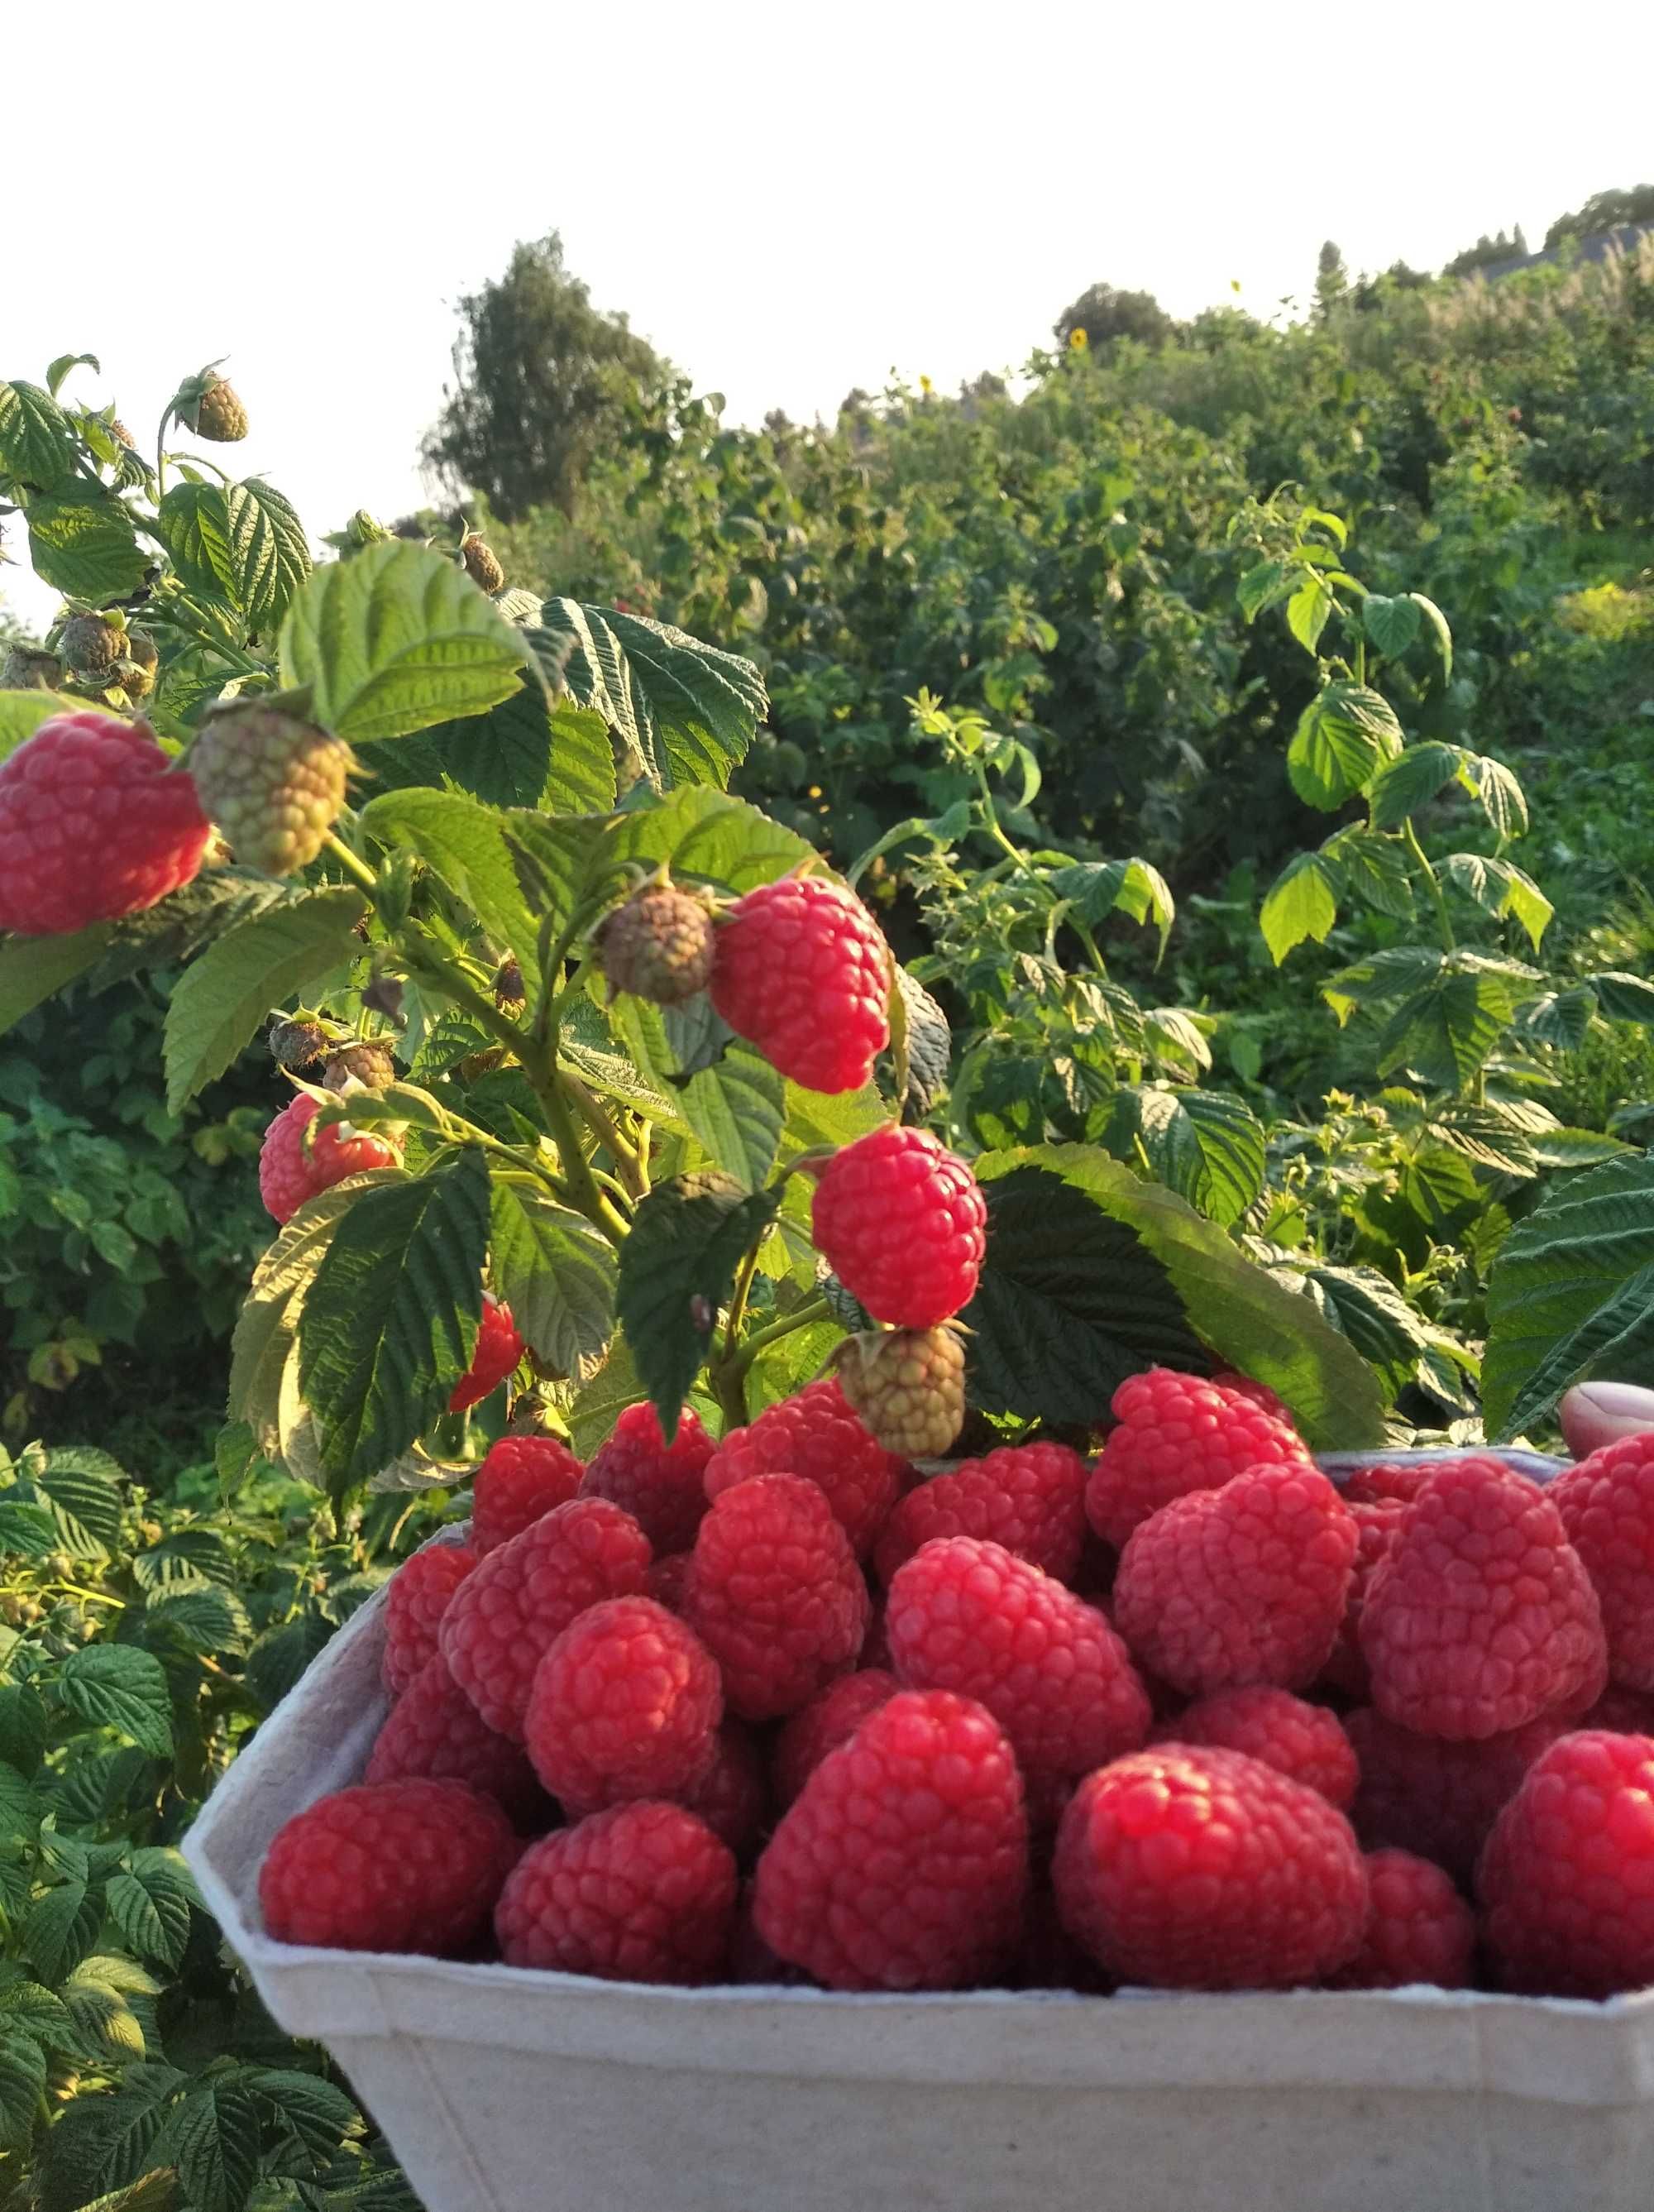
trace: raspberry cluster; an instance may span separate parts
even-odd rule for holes
[[[297,1815],[273,1845],[261,1886],[267,1925],[287,1941],[473,1956],[489,1942],[506,1963],[643,1982],[798,1981],[834,1990],[1394,1988],[1420,1982],[1600,1997],[1654,1980],[1654,1728],[1646,1626],[1654,1601],[1654,1447],[1615,1444],[1543,1491],[1484,1455],[1366,1471],[1341,1494],[1257,1385],[1151,1371],[1124,1385],[1095,1463],[1053,1442],[1004,1448],[924,1480],[879,1447],[832,1382],[815,1384],[718,1443],[688,1423],[668,1446],[653,1414],[633,1408],[585,1468],[543,1437],[496,1443],[480,1478],[475,1543],[429,1546],[393,1577],[385,1606],[385,1682],[393,1699],[363,1781]]]

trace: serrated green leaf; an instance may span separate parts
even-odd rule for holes
[[[1520,1007],[1517,1019],[1523,1033],[1539,1042],[1565,1050],[1577,1049],[1584,1042],[1598,1009],[1596,994],[1588,983],[1561,991],[1549,992]]]
[[[1367,793],[1372,829],[1394,830],[1452,781],[1461,778],[1463,764],[1470,757],[1458,745],[1433,740],[1409,745],[1378,771]]]
[[[21,1772],[5,1760],[0,1759],[0,1836],[18,1837],[33,1832],[44,1816],[46,1808]]]
[[[1287,603],[1287,621],[1293,635],[1312,655],[1317,651],[1318,641],[1335,605],[1332,591],[1318,574],[1311,572],[1297,584]]]
[[[258,2173],[261,2134],[257,2111],[251,2091],[240,2079],[233,2075],[199,2077],[172,2112],[151,2149],[155,2161],[175,2166],[190,2204],[200,2212],[242,2212]]]
[[[1304,1278],[1315,1294],[1319,1310],[1338,1328],[1379,1376],[1387,1398],[1393,1401],[1412,1379],[1418,1358],[1429,1342],[1423,1323],[1389,1279],[1371,1267],[1322,1264],[1304,1270]]]
[[[233,571],[229,543],[229,522],[224,489],[215,483],[185,480],[174,484],[162,497],[156,510],[161,536],[180,579],[191,591],[215,599],[230,593]]]
[[[33,1685],[25,1682],[0,1682],[0,1758],[25,1777],[33,1775],[45,1753],[47,1740],[47,1719],[45,1707]]]
[[[1437,977],[1396,1006],[1378,1038],[1378,1073],[1387,1077],[1412,1069],[1427,1084],[1456,1091],[1466,1085],[1483,1065],[1512,1020],[1518,996],[1510,981],[1500,974],[1445,966]]]
[[[84,1958],[95,1942],[101,1920],[101,1889],[91,1889],[85,1880],[73,1876],[37,1897],[24,1918],[17,1939],[24,1957],[33,1966],[43,1983],[57,1984]]]
[[[1423,619],[1421,608],[1409,598],[1389,597],[1375,593],[1368,595],[1362,603],[1362,623],[1367,636],[1378,652],[1389,657],[1404,653],[1420,633]]]
[[[1512,771],[1494,758],[1465,752],[1462,755],[1457,780],[1479,800],[1490,824],[1501,839],[1524,835],[1529,826],[1528,807],[1523,787]]]
[[[537,653],[545,654],[579,704],[600,714],[658,791],[684,785],[725,786],[768,708],[762,678],[750,662],[701,644],[682,631],[643,617],[556,599],[546,601],[527,637]]]
[[[88,978],[88,989],[95,993],[148,969],[182,962],[252,916],[291,896],[285,884],[233,869],[213,869],[147,911],[113,924],[108,950]]]
[[[199,1656],[239,1655],[251,1641],[251,1631],[247,1612],[234,1592],[203,1582],[192,1586],[162,1582],[152,1590],[144,1611],[142,1631],[146,1642],[164,1646],[173,1642]]]
[[[1300,799],[1324,811],[1335,811],[1364,787],[1383,764],[1400,754],[1403,741],[1400,726],[1387,701],[1367,687],[1336,682],[1327,684],[1303,711],[1287,750],[1288,777]]]
[[[1258,564],[1242,575],[1237,586],[1237,600],[1248,623],[1255,620],[1258,614],[1285,594],[1287,587],[1286,565],[1279,560],[1268,560]]]
[[[86,701],[51,691],[33,690],[27,691],[0,691],[0,760],[5,760],[45,721],[64,712],[83,712]],[[31,940],[36,945],[43,945],[48,940]]]
[[[26,1980],[11,1983],[0,1990],[0,2030],[26,2034],[45,2051],[64,2056],[82,2056],[84,2049],[78,2030],[63,1999],[39,1983]]]
[[[1242,1100],[1227,1094],[1148,1085],[1123,1088],[1116,1118],[1118,1133],[1141,1142],[1155,1175],[1208,1218],[1227,1226],[1239,1219],[1262,1190],[1266,1164],[1263,1127]]]
[[[168,2065],[143,2063],[141,2037],[136,2054],[140,2063],[123,2068],[118,2090],[96,2097],[77,2096],[65,2110],[50,2137],[50,2169],[58,2203],[82,2205],[88,2190],[112,2190],[118,2207],[125,2192],[152,2178],[157,2168],[148,2154],[169,2106],[187,2077]]]
[[[54,1686],[68,1708],[87,1721],[118,1730],[151,1757],[167,1758],[173,1748],[171,1704],[165,1672],[152,1654],[125,1645],[103,1644],[76,1651],[64,1661]]]
[[[1053,870],[1047,881],[1059,898],[1072,902],[1088,926],[1097,927],[1116,910],[1126,912],[1140,924],[1154,921],[1163,951],[1175,915],[1175,902],[1164,878],[1150,863],[1135,857],[1106,862],[1081,862]]]
[[[114,926],[100,922],[72,935],[53,938],[12,939],[0,944],[0,1035],[51,996],[94,968],[108,947]]]
[[[1349,893],[1379,912],[1398,919],[1411,919],[1415,908],[1409,860],[1402,842],[1358,824],[1335,833],[1322,849],[1336,865]]]
[[[1536,884],[1524,872],[1502,860],[1474,854],[1456,854],[1445,856],[1439,867],[1447,880],[1487,911],[1499,916],[1512,915],[1529,936],[1536,951],[1554,909]]]
[[[611,1339],[605,1360],[594,1376],[577,1392],[568,1415],[570,1434],[576,1453],[588,1460],[612,1431],[620,1413],[628,1407],[644,1401],[649,1395],[623,1338],[617,1333]]]
[[[1384,1006],[1430,985],[1442,973],[1446,956],[1428,946],[1398,946],[1387,949],[1338,972],[1322,990],[1342,1024],[1356,1006]]]
[[[1632,1155],[1552,1184],[1534,1212],[1510,1231],[1494,1261],[1487,1289],[1488,1338],[1482,1369],[1487,1431],[1500,1439],[1520,1433],[1545,1415],[1568,1386],[1604,1373],[1632,1384],[1654,1382],[1654,1346],[1640,1317],[1654,1311],[1654,1158]]]
[[[1603,1016],[1611,1020],[1632,1022],[1645,1026],[1654,1026],[1654,985],[1634,975],[1621,971],[1600,971],[1588,979]]]
[[[136,539],[131,518],[118,498],[85,487],[33,501],[27,510],[31,562],[39,578],[62,592],[101,604],[125,597],[142,586],[151,557]]]
[[[1599,1164],[1624,1156],[1633,1149],[1617,1137],[1593,1131],[1557,1127],[1531,1139],[1535,1161],[1541,1168],[1571,1169]]]
[[[44,2099],[47,2073],[45,2055],[39,2044],[21,2029],[8,2024],[4,2012],[0,2010],[0,2149],[15,2149],[27,2144],[33,2133],[37,2115]]]
[[[175,2169],[169,2166],[155,2168],[129,2185],[102,2195],[76,2208],[76,2212],[171,2212],[177,2201],[178,2179]]]
[[[947,1091],[952,1064],[952,1031],[944,1009],[900,962],[894,968],[897,988],[891,995],[889,1008],[894,1061],[903,1078],[894,1090],[905,1111],[918,1118],[930,1114]]]
[[[1337,919],[1337,894],[1342,880],[1324,852],[1305,852],[1294,856],[1279,875],[1264,898],[1260,915],[1260,929],[1277,967],[1297,945],[1308,939],[1324,944]]]
[[[33,1559],[44,1558],[58,1548],[57,1524],[49,1510],[38,1504],[0,1496],[0,1555],[9,1553]]]
[[[518,691],[526,653],[524,640],[462,569],[433,551],[403,540],[369,546],[349,561],[318,569],[294,600],[282,630],[281,665],[284,686],[311,685],[314,714],[324,726],[350,742],[391,738],[486,711]]]
[[[1445,617],[1434,603],[1421,592],[1413,592],[1407,595],[1409,601],[1419,610],[1427,625],[1439,662],[1444,684],[1451,678],[1453,662],[1453,651],[1451,630]]]
[[[261,479],[254,478],[225,487],[230,593],[245,615],[251,630],[272,635],[297,593],[312,571],[308,544],[300,520],[285,496]]]
[[[747,803],[705,787],[689,787],[674,793],[663,803],[624,814],[615,825],[610,851],[615,861],[633,861],[650,866],[666,864],[679,878],[703,878],[738,895],[784,875],[815,854],[805,841]]]
[[[105,1546],[113,1547],[119,1540],[124,1471],[112,1456],[91,1446],[52,1446],[31,1476],[39,1490],[55,1504],[62,1507]]]
[[[599,812],[614,805],[615,781],[612,747],[603,719],[562,700],[549,707],[539,684],[530,684],[484,714],[437,724],[415,736],[358,745],[359,758],[369,781],[390,789],[447,781],[492,805],[518,808],[551,806],[568,814]]]
[[[333,2083],[294,2068],[260,2068],[245,2071],[242,2081],[252,2094],[270,2106],[273,2118],[296,2136],[318,2160],[330,2160],[337,2152],[342,2142],[361,2132],[362,2119],[351,2099]]]
[[[542,803],[559,814],[579,815],[602,812],[615,804],[617,774],[607,723],[600,712],[578,707],[568,699],[560,699],[551,711],[552,746],[549,769],[542,787]]]
[[[494,811],[463,793],[410,789],[384,794],[362,811],[360,825],[380,843],[413,851],[469,903],[488,933],[507,945],[529,973],[536,971],[538,925],[524,898],[500,819]]]
[[[525,1179],[501,1176],[494,1179],[489,1262],[497,1292],[511,1309],[515,1324],[536,1358],[548,1368],[576,1377],[590,1370],[601,1358],[613,1334],[617,1266],[614,1249],[585,1220]]]
[[[748,1190],[760,1189],[776,1164],[785,1115],[785,1081],[753,1047],[737,1043],[728,1049],[716,1066],[697,1073],[678,1095],[684,1117],[713,1162]]]
[[[659,1185],[641,1202],[621,1254],[616,1312],[638,1371],[669,1440],[676,1434],[679,1414],[706,1352],[719,1309],[730,1294],[737,1264],[775,1215],[779,1200],[772,1192],[746,1193],[727,1175],[710,1171]]]
[[[177,1972],[189,1939],[191,1911],[200,1900],[185,1860],[175,1851],[163,1847],[146,1847],[130,1852],[128,1870],[111,1876],[106,1891],[107,1909],[130,1948],[141,1958],[169,1972]]]
[[[366,898],[354,888],[334,886],[312,890],[258,913],[214,942],[185,971],[173,990],[165,1024],[164,1044],[169,1110],[175,1113],[222,1073],[259,1031],[270,1012],[353,956],[357,948],[353,929],[367,911]]]
[[[247,1685],[266,1713],[273,1709],[294,1688],[335,1632],[333,1624],[312,1607],[289,1622],[261,1636],[249,1652],[245,1670]]]
[[[1077,1203],[1086,1200],[1133,1232],[1164,1271],[1183,1310],[1177,1334],[1193,1338],[1221,1362],[1268,1384],[1287,1401],[1306,1437],[1318,1449],[1354,1449],[1380,1440],[1383,1401],[1376,1378],[1344,1339],[1316,1315],[1301,1297],[1242,1256],[1224,1231],[1201,1217],[1173,1193],[1142,1179],[1097,1148],[1081,1146],[1043,1146],[985,1155],[975,1165],[990,1201],[991,1226],[985,1282],[995,1267],[994,1184],[1026,1169],[1037,1170],[1052,1188],[1032,1191],[1025,1201],[1073,1222]],[[1112,1252],[1104,1248],[1087,1261],[1077,1296],[1106,1295]],[[1173,1365],[1204,1364],[1186,1352],[1156,1355]],[[977,1326],[974,1305],[963,1318]]]
[[[75,474],[76,443],[70,423],[53,396],[28,382],[0,382],[0,468],[23,486],[43,491]]]
[[[336,1491],[366,1480],[407,1449],[444,1407],[471,1357],[481,1313],[481,1278],[488,1251],[490,1195],[487,1164],[475,1148],[434,1172],[362,1194],[337,1225],[305,1300],[299,1325],[300,1384],[323,1433],[322,1464]]]

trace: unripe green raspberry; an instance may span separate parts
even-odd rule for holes
[[[364,507],[354,512],[348,523],[346,533],[351,544],[358,548],[388,540],[391,533]]]
[[[64,667],[56,653],[18,645],[9,653],[0,673],[0,690],[58,690],[64,679]]]
[[[845,1398],[877,1442],[887,1449],[907,1459],[936,1458],[946,1453],[958,1437],[965,1416],[965,1356],[961,1335],[955,1327],[946,1323],[924,1329],[874,1331],[851,1338],[839,1349],[839,1375]]]
[[[154,689],[159,655],[154,641],[146,632],[134,629],[126,633],[124,658],[119,666],[118,679],[130,701],[135,702],[149,696]]]
[[[374,1041],[343,1044],[328,1060],[324,1080],[328,1088],[342,1091],[352,1083],[370,1090],[382,1089],[396,1081],[396,1067],[393,1054],[385,1044]]]
[[[107,679],[123,654],[126,641],[124,629],[95,613],[72,616],[64,624],[59,636],[59,649],[64,665],[77,679],[85,682]]]
[[[666,1006],[682,1004],[706,988],[712,965],[715,934],[710,908],[702,901],[665,882],[649,883],[607,917],[599,930],[597,942],[603,969],[611,988]]]
[[[294,873],[313,861],[344,803],[352,756],[342,741],[311,726],[276,702],[254,700],[210,714],[186,759],[203,809],[222,830],[239,863],[275,877]]]

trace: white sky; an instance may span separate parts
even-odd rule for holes
[[[570,267],[741,420],[831,412],[852,385],[878,390],[893,368],[948,389],[980,369],[1017,364],[1090,281],[1151,289],[1178,314],[1234,296],[1260,316],[1309,291],[1320,240],[1336,238],[1353,271],[1403,258],[1433,268],[1483,232],[1520,221],[1536,246],[1549,220],[1595,191],[1654,176],[1654,6],[1635,0],[1531,34],[1506,0],[1400,0],[1357,14],[1179,2],[992,7],[737,0],[698,11],[638,0],[617,7],[367,5],[361,0],[245,0],[143,20],[103,0],[80,0],[72,18],[18,5],[7,12],[3,75],[13,92],[0,132],[0,189],[12,251],[0,301],[0,374],[36,380],[60,350],[98,353],[103,381],[79,372],[71,392],[118,401],[142,446],[179,376],[220,355],[251,411],[252,435],[218,458],[276,482],[318,536],[360,503],[390,519],[421,500],[416,444],[440,404],[459,295],[502,270],[514,241],[560,228]],[[40,623],[56,596],[9,567],[0,592]],[[117,72],[100,93],[67,88],[106,63]]]

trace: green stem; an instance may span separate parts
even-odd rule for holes
[[[1426,881],[1435,909],[1439,933],[1444,951],[1450,953],[1456,950],[1456,939],[1445,896],[1439,880],[1421,845],[1410,817],[1403,818],[1402,828],[1403,838],[1410,857]]]
[[[324,838],[324,846],[348,875],[373,898],[376,896],[378,886],[377,878],[365,862],[334,832],[329,830]]]
[[[639,1177],[638,1150],[624,1135],[608,1110],[584,1083],[573,1077],[563,1078],[572,1103],[593,1135],[616,1162],[622,1187],[631,1199],[641,1198],[646,1187]]]
[[[727,1313],[722,1360],[728,1360],[732,1355],[737,1342],[756,1272],[762,1238],[750,1248],[743,1260],[734,1285]]]
[[[811,1299],[779,1320],[749,1334],[726,1364],[743,1377],[760,1352],[800,1329],[833,1317],[832,1309],[824,1297]]]

